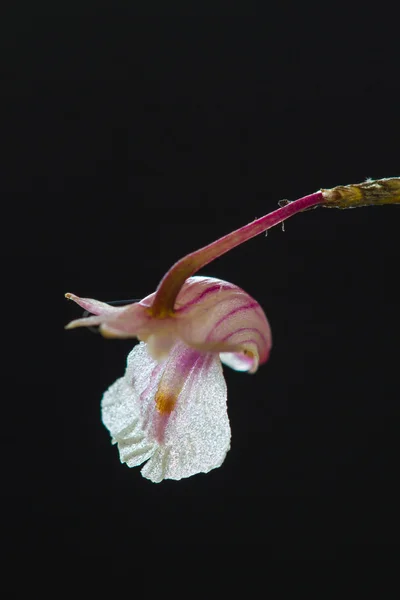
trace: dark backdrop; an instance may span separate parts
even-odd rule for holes
[[[2,186],[12,218],[5,220],[3,261],[7,308],[3,319],[11,331],[4,376],[7,389],[3,433],[8,528],[16,550],[34,552],[38,544],[58,545],[86,555],[145,544],[261,544],[277,557],[334,557],[365,544],[398,544],[398,341],[399,337],[398,284],[400,208],[384,206],[345,211],[320,209],[303,213],[286,222],[285,233],[278,227],[221,257],[202,272],[240,285],[261,303],[271,323],[275,344],[269,361],[253,377],[225,369],[233,444],[222,468],[184,480],[153,484],[122,464],[99,417],[102,392],[123,372],[132,341],[106,340],[85,330],[63,332],[63,325],[82,312],[62,298],[65,291],[104,300],[142,297],[153,291],[175,259],[276,208],[279,198],[294,199],[322,188],[399,174],[399,84],[394,67],[394,37],[390,32],[390,19],[374,38],[366,36],[359,45],[356,23],[346,18],[333,26],[333,14],[313,15],[312,24],[304,14],[227,18],[136,17],[128,12],[101,14],[83,10],[74,16],[48,11],[30,20],[15,15],[3,36],[6,52],[4,149],[7,153]]]

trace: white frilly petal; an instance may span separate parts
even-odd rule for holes
[[[148,461],[142,469],[143,476],[154,482],[159,482],[165,479],[180,479],[201,472],[205,473],[221,465],[230,447],[230,429],[226,403],[227,392],[220,361],[218,355],[206,354],[198,354],[183,387],[180,392],[174,410],[166,417],[160,415],[156,407],[155,398],[161,378],[165,370],[178,368],[171,358],[159,364],[149,355],[146,344],[142,342],[134,347],[128,358],[128,365],[125,375],[114,383],[104,394],[102,402],[102,419],[112,436],[113,442],[118,444],[121,462],[125,462],[131,467]],[[163,419],[163,436],[161,442],[157,435],[157,419]]]

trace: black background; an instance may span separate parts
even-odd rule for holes
[[[34,552],[38,544],[59,545],[85,555],[131,549],[136,545],[259,544],[278,557],[333,558],[362,545],[398,543],[398,344],[400,325],[398,309],[399,207],[376,207],[345,211],[320,209],[299,214],[286,223],[285,232],[278,227],[221,257],[202,272],[240,285],[263,306],[271,324],[275,344],[269,361],[253,377],[225,369],[233,444],[222,468],[184,480],[153,484],[122,464],[100,420],[101,393],[123,373],[132,342],[104,339],[85,330],[63,332],[64,323],[81,315],[80,309],[62,298],[66,291],[107,301],[142,297],[155,290],[160,279],[176,259],[275,209],[280,198],[294,199],[325,187],[399,175],[399,78],[390,19],[380,22],[373,37],[365,23],[346,15],[334,22],[334,14],[303,11],[264,15],[233,7],[217,16],[188,10],[186,19],[161,10],[147,19],[126,8],[108,10],[82,5],[79,10],[44,9],[33,16],[11,15],[3,36],[4,161],[2,183],[6,214],[3,226],[3,273],[6,286],[4,322],[7,335],[3,429],[4,498],[11,545],[19,551]]]

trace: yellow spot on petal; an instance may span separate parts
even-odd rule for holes
[[[174,311],[170,309],[162,307],[155,313],[153,309],[153,307],[148,307],[146,310],[150,317],[160,319],[166,319],[174,316]]]
[[[170,414],[173,410],[175,406],[177,398],[172,394],[158,391],[155,398],[157,409],[162,415],[166,415]]]

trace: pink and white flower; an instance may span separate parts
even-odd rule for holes
[[[102,419],[119,449],[121,461],[132,467],[147,461],[142,470],[143,475],[156,483],[164,479],[179,479],[210,470],[221,465],[230,447],[230,430],[226,404],[227,392],[221,365],[221,361],[236,370],[254,373],[268,358],[271,346],[271,336],[269,324],[260,305],[240,288],[222,280],[204,277],[189,277],[177,296],[173,314],[161,318],[152,316],[151,309],[155,293],[135,304],[117,308],[91,299],[82,299],[70,294],[66,295],[95,316],[71,321],[67,328],[98,325],[103,335],[115,337],[136,337],[142,342],[135,346],[129,355],[125,375],[114,383],[104,394],[102,402]]]
[[[321,191],[290,203],[261,218],[182,258],[168,271],[155,292],[136,304],[119,307],[66,293],[67,297],[93,315],[70,322],[67,329],[88,326],[98,326],[105,337],[140,339],[129,355],[125,375],[119,379],[105,392],[102,402],[102,419],[119,449],[121,461],[132,467],[145,463],[141,474],[155,482],[170,479],[180,479],[201,472],[207,472],[221,465],[230,447],[230,430],[226,404],[227,391],[220,361],[236,370],[254,373],[259,365],[267,361],[271,347],[271,332],[266,316],[258,303],[240,288],[226,281],[193,275],[217,257],[297,213],[323,203],[326,199]]]

